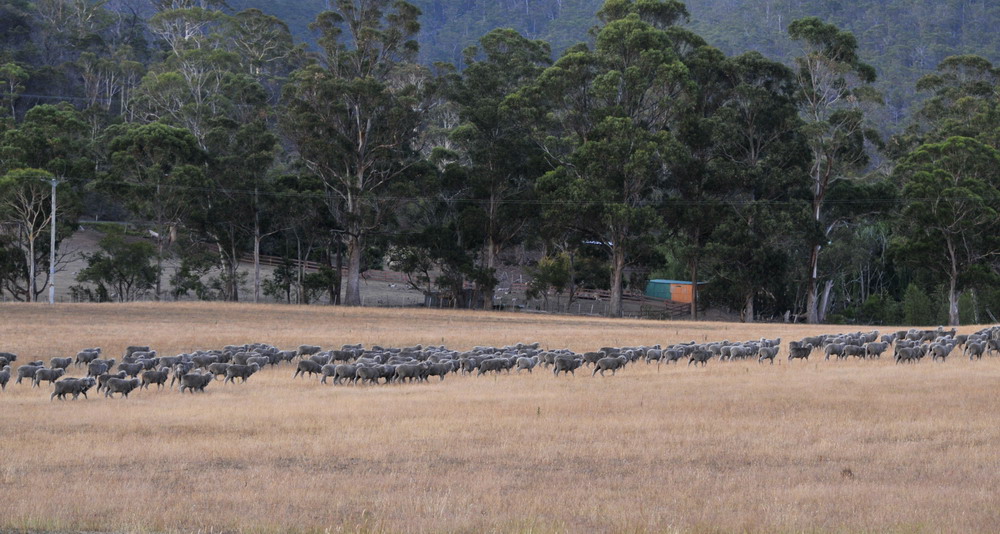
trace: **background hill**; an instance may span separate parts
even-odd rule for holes
[[[914,86],[917,78],[934,69],[944,57],[960,54],[978,54],[996,63],[1000,56],[1000,33],[993,31],[1000,23],[1000,4],[992,0],[843,0],[688,0],[686,4],[691,14],[690,27],[729,55],[749,50],[761,51],[765,56],[787,61],[797,54],[796,45],[786,37],[788,22],[806,16],[817,16],[844,29],[852,31],[859,40],[862,57],[878,69],[880,87],[886,95],[887,104],[883,127],[892,131],[902,125],[916,97]],[[549,41],[556,53],[587,38],[589,29],[597,23],[594,15],[604,0],[410,0],[422,10],[421,59],[425,62],[444,61],[461,65],[463,49],[493,28],[511,27],[531,38]],[[328,3],[324,0],[231,0],[229,5],[237,10],[255,7],[284,19],[298,39],[309,42],[312,38],[307,26]]]

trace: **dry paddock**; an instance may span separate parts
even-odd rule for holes
[[[553,377],[551,372],[479,378],[452,375],[442,382],[370,387],[320,385],[316,379],[294,381],[288,364],[255,374],[246,385],[211,384],[205,394],[182,395],[173,390],[135,392],[128,400],[109,400],[92,393],[90,400],[49,402],[50,389],[11,384],[0,396],[0,531],[199,532],[854,532],[997,532],[1000,522],[1000,358],[973,362],[954,356],[944,363],[893,364],[891,360],[787,363],[785,345],[775,366],[711,361],[706,368],[636,364],[612,377]],[[453,348],[532,341],[583,351],[603,346],[772,337],[792,338],[840,330],[836,327],[620,321],[489,313],[204,304],[0,305],[0,350],[18,352],[23,361],[69,355],[83,347],[100,346],[117,358],[126,344],[150,344],[164,354],[256,341],[290,348],[304,343],[331,346],[359,342],[384,345],[445,344]]]

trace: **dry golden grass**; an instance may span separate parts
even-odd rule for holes
[[[767,364],[710,362],[706,368],[634,365],[612,377],[553,377],[551,372],[483,378],[452,376],[439,383],[369,387],[322,387],[317,380],[292,380],[289,365],[255,374],[246,385],[211,384],[205,394],[183,396],[175,391],[136,392],[129,400],[48,401],[50,389],[10,384],[0,400],[0,530],[268,532],[398,531],[403,532],[548,532],[801,531],[1000,532],[1000,360],[967,361],[959,356],[941,364],[894,365],[890,360]],[[609,345],[799,336],[837,330],[833,327],[641,322],[490,313],[201,304],[139,305],[0,305],[0,350],[19,352],[24,360],[74,354],[80,347],[101,346],[114,357],[128,344],[151,344],[163,354],[259,340],[288,348],[304,343],[325,345],[443,343],[455,348],[536,340],[547,346],[586,350]]]

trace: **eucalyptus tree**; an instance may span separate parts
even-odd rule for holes
[[[663,0],[643,1],[609,0],[597,15],[601,21],[593,50],[582,44],[572,48],[541,74],[535,84],[511,98],[510,106],[528,110],[539,124],[534,135],[554,168],[537,181],[546,222],[578,230],[585,239],[599,243],[607,250],[611,265],[609,314],[618,316],[622,311],[623,276],[627,263],[635,253],[648,245],[661,220],[656,207],[670,185],[670,168],[686,152],[672,131],[690,103],[686,99],[692,86],[668,30],[687,15],[681,3]]]
[[[947,281],[949,325],[959,324],[959,299],[962,287],[978,267],[989,271],[988,262],[1000,256],[1000,175],[996,172],[1000,165],[1000,151],[972,138],[964,137],[951,137],[940,142],[924,144],[903,159],[895,170],[894,176],[902,185],[903,208],[894,244],[895,256],[905,263],[929,269]]]
[[[498,254],[522,239],[537,214],[534,198],[534,180],[545,169],[541,149],[531,140],[529,126],[502,106],[506,96],[535,80],[550,62],[550,49],[546,42],[528,40],[510,28],[492,31],[480,39],[479,46],[468,48],[465,53],[467,67],[455,89],[453,99],[459,106],[460,125],[452,131],[451,138],[462,155],[461,161],[466,167],[466,207],[463,211],[464,224],[477,228],[482,238],[482,268],[491,273],[496,270]],[[492,284],[487,284],[483,291],[492,295]]]
[[[384,225],[397,201],[386,194],[395,181],[402,179],[419,158],[412,145],[423,113],[423,93],[428,87],[421,79],[412,77],[407,68],[416,60],[420,10],[406,2],[385,0],[340,0],[334,3],[334,10],[321,13],[311,27],[320,34],[318,60],[294,73],[285,89],[283,127],[304,164],[322,180],[329,197],[328,207],[341,227],[348,252],[344,305],[361,305],[360,276],[365,243],[370,234]]]
[[[809,173],[811,181],[812,213],[815,229],[811,241],[807,266],[808,274],[806,311],[808,323],[822,322],[825,309],[820,305],[819,288],[820,278],[820,253],[831,235],[844,221],[840,219],[831,220],[827,215],[827,196],[833,185],[848,178],[869,163],[868,143],[877,139],[877,134],[867,125],[864,106],[880,103],[881,98],[871,85],[876,79],[875,69],[859,59],[857,39],[849,32],[843,31],[814,17],[808,17],[791,22],[788,30],[790,37],[801,44],[803,54],[795,59],[795,73],[798,86],[800,115],[805,124],[801,130],[806,137],[811,154]],[[827,282],[824,294],[828,296],[833,283]]]

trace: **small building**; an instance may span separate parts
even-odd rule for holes
[[[646,297],[665,300],[670,300],[676,302],[691,303],[693,298],[693,283],[689,281],[684,281],[655,279],[656,280],[649,280],[644,293]],[[699,282],[699,291],[703,285],[708,284],[706,282]]]

